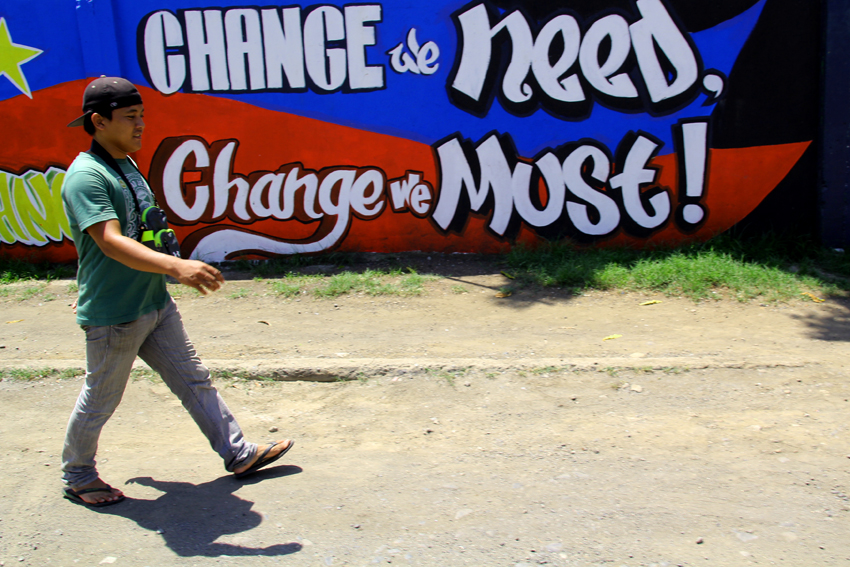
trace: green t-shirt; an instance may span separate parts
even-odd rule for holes
[[[87,152],[79,154],[68,169],[61,192],[64,205],[79,258],[77,281],[79,288],[77,311],[77,323],[81,325],[102,326],[131,322],[145,314],[164,307],[168,299],[164,275],[135,270],[107,257],[85,230],[96,223],[117,219],[125,236],[136,239],[140,222],[140,214],[126,184],[102,159]],[[118,164],[135,192],[142,210],[154,204],[153,196],[143,177],[127,159],[118,159]]]

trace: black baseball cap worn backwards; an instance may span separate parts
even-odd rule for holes
[[[84,114],[68,124],[68,127],[83,126],[86,117],[96,112],[103,115],[102,111],[107,111],[119,108],[141,104],[142,100],[140,93],[134,85],[125,79],[118,77],[108,77],[102,76],[90,82],[84,91],[82,109]]]

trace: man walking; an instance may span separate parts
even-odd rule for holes
[[[140,150],[144,128],[144,109],[139,91],[130,82],[118,77],[100,77],[88,85],[83,96],[83,115],[68,125],[81,126],[93,137],[91,150],[79,154],[69,168],[62,189],[62,197],[79,257],[77,321],[86,333],[87,377],[69,420],[62,457],[66,499],[89,506],[112,505],[124,499],[123,493],[100,480],[94,463],[100,432],[120,402],[136,355],[140,356],[179,398],[215,450],[223,459],[226,470],[241,478],[279,459],[294,443],[289,440],[259,446],[244,440],[240,427],[211,382],[209,371],[200,361],[186,333],[178,309],[166,290],[165,274],[205,294],[218,289],[225,281],[220,271],[204,262],[183,259],[142,244],[143,214],[156,203],[147,182],[127,154]]]

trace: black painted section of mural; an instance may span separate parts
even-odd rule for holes
[[[827,0],[822,20],[824,33],[824,77],[823,116],[821,187],[822,215],[821,233],[823,243],[829,246],[846,248],[850,243],[850,57],[850,0]]]
[[[730,88],[715,114],[714,147],[728,148],[810,141],[814,142],[788,175],[755,210],[732,229],[732,233],[741,236],[752,236],[771,232],[782,235],[819,238],[818,161],[818,146],[820,110],[821,43],[811,39],[820,37],[821,13],[820,1],[768,0],[758,23],[744,48],[730,77]]]

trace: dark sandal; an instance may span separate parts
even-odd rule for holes
[[[117,504],[125,499],[125,495],[120,495],[115,499],[101,502],[93,503],[88,502],[81,497],[81,495],[99,492],[112,492],[112,487],[108,485],[104,487],[90,488],[79,490],[75,490],[65,487],[63,497],[75,503],[90,507],[102,507]]]
[[[288,446],[275,456],[267,459],[265,458],[273,448],[280,444],[276,442],[271,444],[260,456],[254,464],[243,472],[234,474],[237,479],[240,479],[256,472],[268,465],[272,464],[279,459],[292,448],[294,444],[294,440],[288,440]]]

